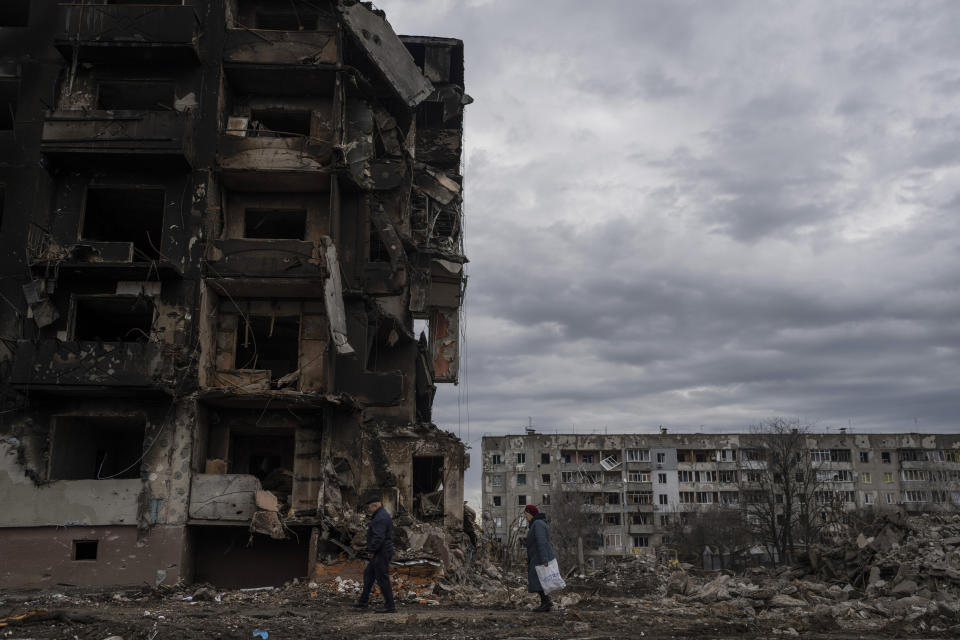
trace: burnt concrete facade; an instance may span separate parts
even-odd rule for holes
[[[0,545],[17,560],[0,568],[0,586],[169,583],[197,578],[240,584],[308,575],[316,563],[351,541],[336,525],[367,490],[379,490],[394,512],[449,527],[462,527],[465,450],[459,439],[431,424],[435,385],[458,382],[460,313],[464,291],[461,159],[464,105],[463,44],[455,39],[398,36],[373,5],[345,0],[101,0],[73,3],[9,0],[0,11],[0,503]],[[219,548],[228,549],[249,530],[261,546],[215,564],[208,556]],[[256,569],[272,556],[287,570],[261,576]],[[413,334],[417,318],[430,326],[422,336]]]

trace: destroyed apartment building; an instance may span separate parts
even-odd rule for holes
[[[669,433],[662,427],[659,433],[613,434],[546,434],[530,429],[523,435],[485,436],[482,440],[482,515],[485,532],[506,543],[528,503],[535,503],[550,517],[566,496],[575,498],[590,534],[583,544],[588,565],[608,556],[655,555],[678,546],[678,525],[691,514],[714,509],[738,510],[755,502],[761,489],[783,494],[780,486],[765,479],[762,470],[768,468],[763,448],[774,436],[754,433]],[[956,513],[960,506],[960,434],[904,433],[848,433],[843,427],[836,433],[802,433],[790,455],[798,458],[796,470],[801,476],[809,470],[813,477],[807,490],[817,504],[834,506],[843,513]]]
[[[338,557],[351,557],[361,538],[360,495],[378,490],[398,521],[399,548],[450,568],[463,557],[463,473],[469,462],[463,442],[430,422],[436,384],[458,382],[461,303],[465,287],[460,174],[464,94],[462,41],[445,38],[399,36],[372,4],[341,0],[95,0],[83,2],[4,0],[0,9],[0,402],[0,547],[4,548],[0,586],[170,584],[181,580],[254,587],[314,574]]]

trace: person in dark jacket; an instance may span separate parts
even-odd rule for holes
[[[379,494],[370,493],[364,501],[368,511],[372,516],[368,529],[366,545],[369,559],[363,575],[363,587],[359,600],[353,605],[364,609],[368,604],[374,580],[379,587],[384,598],[384,607],[374,610],[378,613],[391,613],[396,611],[389,575],[389,567],[393,552],[393,528],[391,516],[383,506]]]
[[[549,529],[545,515],[541,513],[535,505],[527,504],[523,512],[528,523],[528,531],[526,542],[528,561],[528,593],[539,593],[541,605],[534,611],[549,612],[552,608],[552,602],[548,595],[543,592],[536,570],[537,565],[546,566],[550,561],[556,558],[550,542]]]

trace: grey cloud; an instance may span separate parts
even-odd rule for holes
[[[960,4],[952,2],[744,2],[445,3],[446,10],[432,15],[408,0],[381,0],[380,4],[400,30],[465,38],[468,92],[477,100],[467,109],[465,174],[468,271],[465,356],[469,365],[460,387],[440,388],[434,418],[479,446],[479,434],[518,431],[530,415],[543,429],[678,430],[739,430],[772,415],[796,416],[825,428],[956,430],[960,403],[960,188],[956,187],[960,124],[960,77],[956,72]],[[468,491],[477,491],[478,464],[468,474]]]

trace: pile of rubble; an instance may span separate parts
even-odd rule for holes
[[[569,573],[566,579],[569,588],[574,591],[587,594],[606,596],[621,596],[628,593],[632,598],[662,593],[668,576],[651,556],[639,555],[623,559],[615,558],[608,559],[599,570],[583,574],[579,574],[574,570]]]
[[[839,624],[848,630],[873,631],[899,626],[908,631],[937,632],[960,632],[960,519],[954,516],[925,515],[914,517],[892,515],[879,518],[847,541],[835,540],[830,547],[810,547],[808,564],[774,570],[753,568],[737,578],[723,573],[707,580],[693,572],[677,571],[670,575],[664,589],[664,596],[677,604],[717,615],[740,616],[749,621],[766,622],[796,633]]]
[[[857,525],[858,536],[832,541],[830,546],[812,547],[808,553],[813,572],[823,579],[846,582],[875,595],[899,594],[912,595],[923,588],[932,593],[947,589],[960,591],[960,519],[954,516],[927,514],[908,517],[901,513],[880,516],[872,522]]]

